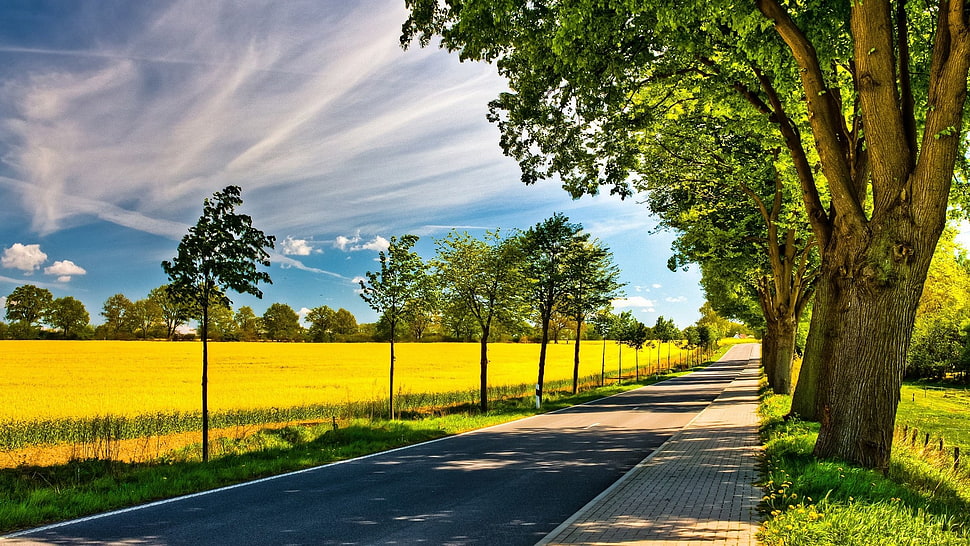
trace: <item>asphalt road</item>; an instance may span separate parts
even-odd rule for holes
[[[12,544],[210,544],[214,545],[325,544],[534,544],[620,477],[683,426],[716,397],[747,362],[748,348],[735,347],[722,361],[704,371],[562,411],[363,458],[43,528],[5,538]]]

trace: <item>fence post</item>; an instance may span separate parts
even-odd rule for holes
[[[954,469],[955,469],[959,468],[960,450],[959,446],[955,446],[954,449]]]
[[[927,447],[930,439],[930,433],[926,433],[925,435],[924,444],[924,448]]]

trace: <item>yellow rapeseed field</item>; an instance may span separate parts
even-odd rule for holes
[[[0,420],[26,420],[198,410],[200,393],[201,342],[45,341],[0,341]],[[209,399],[211,411],[236,409],[342,403],[383,398],[387,396],[388,344],[212,343],[210,347]],[[476,389],[479,376],[479,345],[472,343],[398,344],[394,391],[408,393],[443,392]],[[491,386],[535,383],[539,344],[494,343],[489,346]],[[546,381],[571,378],[573,344],[550,344]],[[580,376],[600,373],[603,346],[601,342],[583,342]],[[634,350],[606,343],[606,372],[615,376],[620,350],[625,373],[632,373]],[[641,350],[639,357],[642,372],[656,368],[658,348]],[[660,349],[666,366],[667,344]],[[679,349],[670,346],[675,362]]]

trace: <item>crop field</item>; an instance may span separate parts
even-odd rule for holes
[[[49,341],[0,341],[0,452],[32,445],[134,438],[199,430],[201,344],[196,342]],[[380,412],[387,398],[389,344],[213,343],[209,347],[209,402],[214,426],[235,426],[312,419],[355,417]],[[395,394],[403,409],[476,402],[479,379],[479,345],[472,343],[397,343],[396,347]],[[539,344],[494,343],[489,345],[489,382],[496,396],[527,394],[536,380]],[[605,355],[606,375],[615,379],[621,359],[624,377],[632,377],[637,358],[643,375],[656,371],[659,353],[661,368],[666,370],[668,350],[674,365],[687,353],[670,344],[643,350],[637,356],[632,349],[607,341]],[[547,390],[572,377],[573,344],[550,344],[545,377]],[[602,342],[582,343],[580,377],[599,379],[604,351]]]

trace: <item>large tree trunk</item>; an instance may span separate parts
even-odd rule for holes
[[[769,379],[769,384],[775,394],[792,394],[792,364],[794,355],[797,324],[795,317],[789,315],[777,320],[771,320],[767,321],[766,335],[763,341],[763,361],[766,373]]]
[[[863,237],[837,236],[832,238],[824,260],[821,281],[829,295],[821,346],[826,361],[821,371],[819,386],[819,419],[821,426],[815,450],[815,456],[840,458],[872,468],[888,469],[897,406],[914,319],[928,268],[943,225],[943,210],[935,221],[928,218],[917,224],[907,206],[898,206],[881,225],[873,224]]]
[[[764,334],[762,338],[762,363],[767,384],[772,391],[777,393],[776,386],[776,370],[778,345],[777,340],[778,335],[775,326],[775,321],[770,320],[766,314],[766,326]]]
[[[819,421],[820,408],[824,405],[819,387],[820,378],[826,362],[825,354],[825,339],[838,336],[839,322],[826,319],[828,310],[833,308],[829,286],[823,277],[817,281],[810,325],[803,357],[799,374],[792,397],[792,403],[789,416],[798,418],[802,420],[815,422]]]

